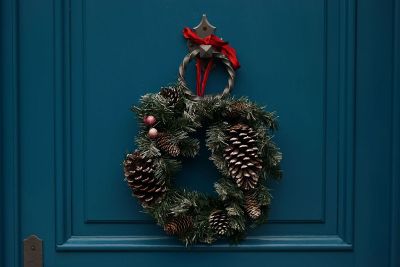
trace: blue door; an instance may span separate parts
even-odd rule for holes
[[[206,0],[202,1],[54,0],[2,0],[1,7],[1,171],[0,265],[6,267],[23,266],[23,240],[33,234],[43,240],[43,266],[271,266],[356,266],[361,267],[400,266],[399,144],[400,128],[400,3],[396,1],[360,0],[250,1]],[[187,248],[174,238],[166,236],[150,217],[144,214],[124,182],[121,163],[125,154],[135,148],[133,140],[139,127],[129,108],[146,92],[157,92],[159,88],[176,80],[177,68],[188,49],[181,33],[183,27],[196,25],[204,12],[218,28],[217,34],[236,47],[241,64],[233,94],[239,96],[245,95],[279,114],[280,129],[274,138],[283,152],[283,181],[271,185],[273,198],[269,222],[249,232],[246,240],[237,246],[221,241],[212,246],[198,245]],[[210,193],[217,173],[204,149],[198,159],[186,162],[177,179],[179,184]],[[225,83],[224,71],[218,69],[211,74],[208,92],[217,92]],[[189,83],[193,86],[195,69],[192,65],[187,71]]]

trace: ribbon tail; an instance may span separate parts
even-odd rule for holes
[[[204,73],[201,89],[201,96],[204,96],[205,92],[205,89],[207,81],[213,65],[213,59],[211,58],[208,63]]]
[[[197,96],[201,96],[201,74],[202,62],[200,58],[198,56],[196,59],[196,92]]]

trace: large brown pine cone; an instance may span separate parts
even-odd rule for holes
[[[129,187],[132,189],[133,193],[141,202],[144,206],[153,204],[159,200],[164,194],[167,190],[164,180],[158,179],[154,176],[153,161],[151,158],[147,158],[143,156],[137,151],[132,154],[128,154],[125,159],[123,164],[125,177]]]
[[[230,175],[241,189],[248,190],[255,188],[258,182],[261,168],[262,169],[261,160],[259,157],[259,150],[257,146],[257,134],[252,128],[245,124],[239,123],[229,128],[226,141],[228,145],[225,149],[224,154],[224,158],[227,163]]]

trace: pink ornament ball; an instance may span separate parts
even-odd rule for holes
[[[149,116],[145,116],[144,118],[144,122],[147,126],[151,126],[155,124],[156,122],[156,118],[154,116],[150,115]]]
[[[148,135],[150,139],[154,139],[157,138],[158,134],[158,132],[156,128],[150,128],[148,132]]]

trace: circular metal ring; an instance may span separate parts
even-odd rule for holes
[[[183,85],[186,94],[192,98],[195,99],[199,99],[202,98],[198,96],[193,94],[192,92],[188,87],[184,77],[187,65],[194,58],[199,55],[200,51],[201,50],[197,48],[185,56],[182,62],[179,67],[179,74],[178,78],[179,82]],[[221,94],[217,95],[221,97],[229,94],[231,91],[234,85],[235,77],[235,71],[232,65],[227,57],[223,54],[219,52],[213,52],[212,57],[215,58],[219,58],[221,61],[225,66],[229,76],[228,78],[228,82],[226,86]]]

